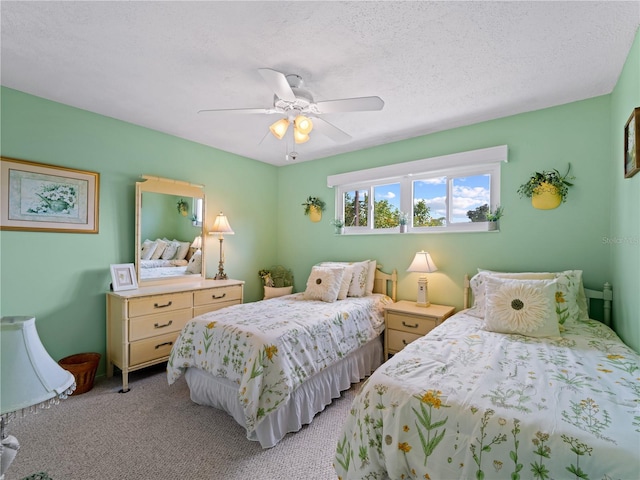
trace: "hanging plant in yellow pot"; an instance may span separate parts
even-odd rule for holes
[[[312,222],[319,222],[322,217],[322,213],[325,209],[326,203],[317,197],[309,196],[306,201],[302,204],[305,208],[304,213],[309,216]]]
[[[573,180],[574,176],[569,176],[570,164],[567,171],[563,176],[556,169],[539,172],[535,172],[528,181],[524,183],[518,188],[518,192],[521,197],[527,197],[532,199],[532,207],[539,209],[552,209],[556,208],[562,203],[566,201],[569,187],[574,185],[567,180]]]

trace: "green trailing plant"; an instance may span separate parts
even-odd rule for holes
[[[528,181],[524,183],[518,188],[517,193],[522,197],[526,197],[531,198],[542,184],[546,183],[555,187],[563,202],[565,203],[569,188],[574,185],[568,180],[573,180],[576,178],[569,175],[571,166],[569,162],[567,172],[563,175],[556,169],[541,171],[543,172],[535,172]]]
[[[177,210],[181,215],[186,216],[188,213],[189,207],[187,201],[181,198],[177,203]]]
[[[326,206],[325,202],[319,198],[314,196],[309,196],[306,200],[302,205],[306,208],[304,211],[305,215],[309,215],[311,211],[312,206],[319,210],[321,212],[325,211]]]

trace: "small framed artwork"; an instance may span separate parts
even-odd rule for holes
[[[112,287],[113,291],[129,290],[138,288],[135,269],[133,262],[128,264],[113,264],[110,266],[112,281]]]
[[[628,121],[626,122],[624,132],[624,174],[625,178],[630,178],[640,171],[640,107],[635,108]]]
[[[7,230],[39,231],[77,233],[98,233],[99,173],[85,171],[15,159],[0,157],[0,229]]]

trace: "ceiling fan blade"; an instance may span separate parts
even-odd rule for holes
[[[254,108],[245,108],[241,109],[207,109],[199,110],[198,113],[214,113],[219,112],[230,113],[253,114],[268,114],[277,113],[276,109]]]
[[[334,125],[319,117],[313,117],[313,123],[314,127],[313,131],[316,131],[328,137],[334,141],[339,143],[343,143],[349,141],[352,137],[348,134]]]
[[[260,68],[258,70],[268,85],[278,97],[284,100],[292,102],[296,102],[296,97],[283,73],[267,68]]]
[[[333,113],[359,111],[375,111],[380,110],[384,107],[384,102],[379,96],[369,96],[325,101],[317,102],[316,104],[321,114],[322,113]]]

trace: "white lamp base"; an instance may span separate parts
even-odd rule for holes
[[[418,281],[418,289],[416,305],[422,307],[426,307],[430,306],[430,302],[428,301],[427,280],[426,276],[421,276]]]
[[[10,435],[3,439],[2,438],[0,449],[1,454],[0,467],[0,480],[4,480],[5,476],[5,473],[14,459],[20,446],[18,441],[15,437]]]

